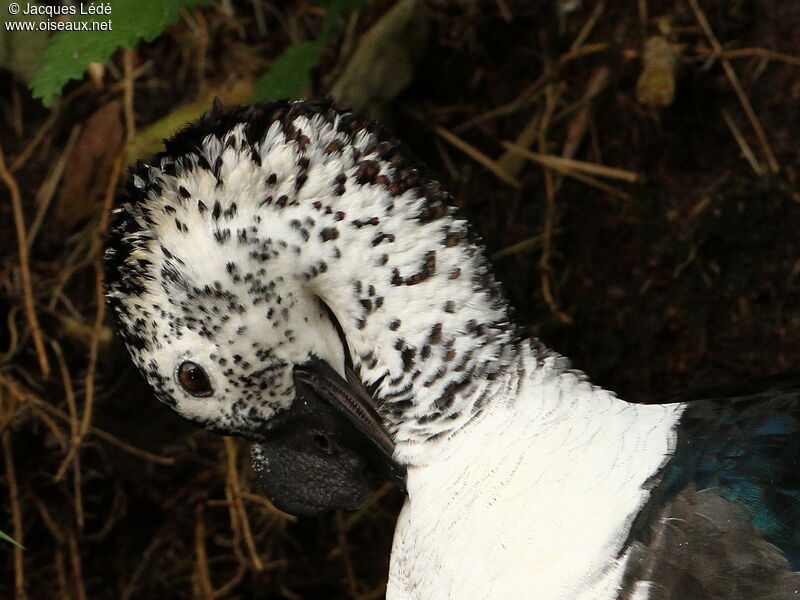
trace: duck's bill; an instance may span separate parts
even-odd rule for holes
[[[358,378],[348,368],[345,380],[325,361],[315,359],[294,369],[296,396],[290,408],[275,415],[264,433],[264,440],[252,446],[251,457],[260,488],[280,510],[297,515],[318,515],[338,508],[352,510],[360,508],[370,496],[372,489],[367,476],[368,470],[379,474],[404,487],[405,470],[393,460],[394,443],[382,427],[373,400]]]

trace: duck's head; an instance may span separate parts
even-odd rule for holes
[[[395,436],[412,438],[420,423],[406,418],[417,405],[410,397],[429,360],[447,356],[447,362],[490,345],[483,338],[497,335],[506,320],[505,306],[480,261],[463,259],[477,253],[464,234],[464,227],[441,202],[442,190],[421,177],[404,150],[375,126],[338,111],[326,102],[280,102],[213,112],[166,142],[166,151],[133,169],[123,206],[116,211],[106,255],[107,297],[119,331],[134,361],[162,401],[187,418],[215,432],[242,435],[253,442],[252,459],[261,487],[280,508],[300,515],[361,506],[370,492],[363,471],[371,467],[400,482],[404,471],[393,458]],[[436,291],[463,275],[470,285],[433,306]],[[470,418],[447,410],[444,404],[425,420],[436,436],[436,423]],[[448,383],[452,405],[452,380],[445,372],[426,386],[432,394]],[[467,322],[478,344],[456,343]]]

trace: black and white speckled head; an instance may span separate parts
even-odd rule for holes
[[[377,126],[336,110],[329,102],[281,102],[214,111],[166,142],[166,151],[134,169],[124,206],[117,211],[106,259],[108,300],[131,356],[161,399],[184,416],[214,430],[258,439],[276,413],[291,406],[295,393],[292,369],[317,357],[344,376],[348,358],[363,383],[372,389],[385,427],[399,443],[420,443],[457,428],[476,414],[485,400],[486,383],[502,368],[515,335],[505,303],[462,219],[448,205],[448,194],[413,161],[403,147]],[[202,394],[191,393],[181,382],[187,364],[198,366],[207,377]]]

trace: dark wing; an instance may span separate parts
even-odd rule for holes
[[[800,598],[800,498],[800,374],[758,381],[747,385],[682,395],[671,400],[688,404],[679,426],[677,445],[673,457],[662,470],[651,492],[651,499],[633,524],[629,545],[632,555],[626,586],[628,598],[639,584],[650,586],[650,600],[686,598],[769,599]]]

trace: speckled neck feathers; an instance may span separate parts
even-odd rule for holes
[[[289,401],[291,363],[306,354],[325,354],[342,361],[323,302],[340,323],[353,364],[364,383],[372,386],[386,426],[398,441],[419,442],[450,432],[474,416],[491,396],[492,381],[513,359],[518,341],[508,308],[465,221],[458,217],[440,183],[429,178],[403,147],[375,125],[337,111],[327,102],[280,102],[210,114],[169,141],[165,152],[136,167],[126,204],[117,215],[107,259],[109,300],[131,353],[162,399],[210,428],[246,430],[267,419]],[[201,405],[180,398],[157,352],[184,335],[205,341],[227,392],[237,395],[221,420]]]

